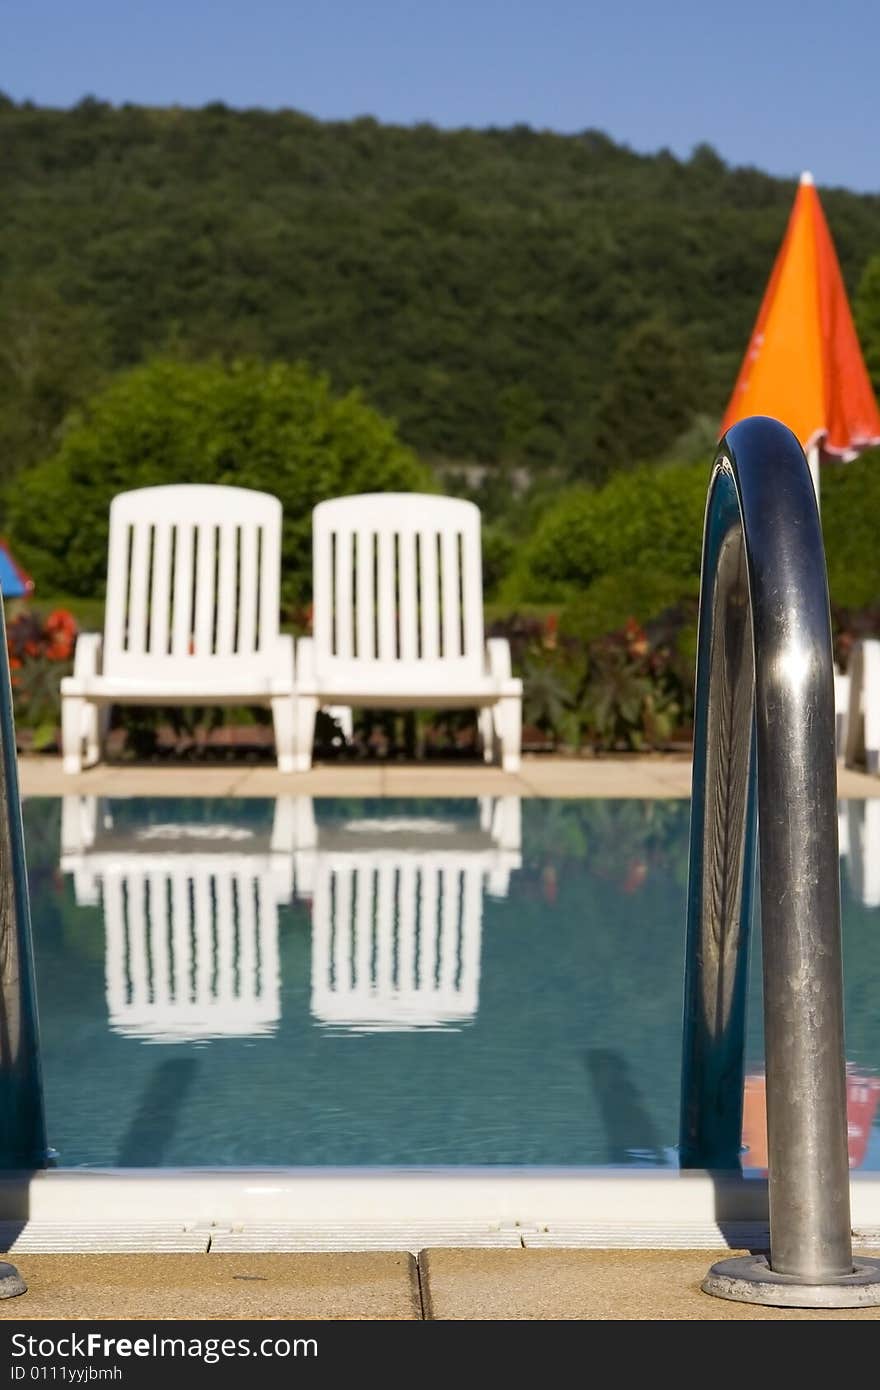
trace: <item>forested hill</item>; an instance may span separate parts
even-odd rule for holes
[[[595,131],[566,137],[525,128],[443,132],[428,126],[389,128],[370,119],[326,124],[293,112],[114,108],[88,99],[66,112],[0,101],[0,312],[0,472],[43,453],[66,408],[111,372],[157,351],[306,359],[398,419],[403,436],[427,458],[524,465],[584,478],[598,477],[621,458],[662,453],[698,412],[718,419],[730,387],[794,198],[794,185],[749,169],[730,169],[706,146],[684,163],[667,153],[639,156]],[[851,293],[880,245],[880,198],[822,189],[822,197]]]

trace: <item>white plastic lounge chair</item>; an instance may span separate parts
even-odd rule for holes
[[[847,742],[851,695],[850,688],[851,684],[849,674],[841,673],[835,665],[834,672],[835,716],[836,736],[836,751],[838,757],[844,757]]]
[[[110,805],[91,796],[63,798],[61,869],[73,875],[76,902],[104,908],[106,996],[111,1030],[154,1043],[183,1043],[223,1037],[258,1037],[275,1033],[281,1016],[278,907],[293,898],[294,798],[278,799],[271,833],[258,836],[245,826],[214,824],[156,823],[114,832]]]
[[[852,895],[865,906],[873,908],[880,907],[880,800],[873,798],[852,798],[839,813],[840,837],[840,857],[847,860],[847,875]]]
[[[279,771],[293,771],[294,702],[294,639],[279,632],[280,537],[282,509],[277,497],[234,487],[180,484],[141,489],[118,495],[111,503],[105,634],[81,634],[77,642],[73,675],[61,681],[64,771],[71,773],[98,761],[110,706],[119,703],[146,705],[260,705],[272,708]]]
[[[474,1020],[478,1010],[483,896],[506,897],[511,871],[520,866],[520,799],[512,796],[481,801],[480,826],[463,826],[453,821],[421,818],[358,820],[332,828],[314,826],[311,836],[306,833],[308,815],[296,817],[303,837],[295,856],[297,893],[312,899],[312,1016],[321,1024],[343,1032],[385,1032],[458,1029]]]
[[[520,764],[522,682],[511,675],[509,644],[503,638],[484,641],[479,509],[468,501],[420,494],[366,494],[319,503],[313,514],[313,566],[314,636],[299,640],[297,655],[296,722],[296,768],[310,768],[316,713],[321,705],[391,708],[476,708],[487,761],[498,753],[504,770],[516,771]]]
[[[848,767],[863,766],[868,773],[877,774],[880,769],[880,641],[872,639],[856,643],[851,651],[848,668],[849,690],[849,707],[846,732],[845,762]]]

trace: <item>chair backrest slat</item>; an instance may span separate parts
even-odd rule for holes
[[[111,505],[105,633],[104,671],[108,675],[198,679],[198,671],[221,678],[234,669],[273,671],[279,628],[281,505],[276,497],[246,489],[205,485],[172,485],[137,490],[117,496]]]
[[[356,616],[356,654],[360,660],[373,660],[376,656],[374,645],[374,615],[373,592],[374,558],[374,537],[372,531],[359,531],[356,537],[356,596],[355,600]]]
[[[153,580],[150,610],[149,648],[151,652],[167,654],[169,647],[169,614],[171,598],[172,542],[172,526],[168,520],[161,520],[155,524],[153,534]]]
[[[257,636],[257,651],[272,665],[276,638],[278,633],[280,602],[280,503],[278,538],[272,551],[266,528],[262,528],[258,541],[258,598],[259,630]]]
[[[349,528],[339,529],[335,539],[334,570],[334,589],[330,601],[334,617],[334,635],[335,651],[341,658],[350,659],[354,654],[353,627],[353,534]]]
[[[440,652],[439,631],[438,575],[437,552],[437,534],[432,530],[420,530],[418,539],[420,614],[421,620],[420,643],[420,653],[423,659],[430,662],[436,661]]]
[[[482,558],[479,544],[470,546],[462,544],[461,567],[463,628],[463,636],[465,651],[469,655],[482,652],[484,638],[483,618]]]
[[[320,503],[313,515],[314,575],[314,633],[318,668],[349,663],[380,665],[388,675],[394,668],[439,665],[475,671],[483,669],[483,631],[479,509],[463,500],[416,494],[367,494]]]
[[[255,651],[258,608],[258,534],[256,526],[250,524],[241,527],[240,552],[238,626],[238,637],[239,651]]]
[[[196,567],[195,618],[193,641],[195,655],[203,659],[213,654],[215,599],[214,593],[216,528],[212,524],[198,527]]]
[[[459,562],[459,533],[446,531],[441,536],[441,592],[443,655],[448,658],[455,658],[462,655],[461,632],[461,582]]]
[[[148,591],[152,528],[142,527],[133,527],[129,576],[129,591],[127,633],[127,647],[134,654],[143,654],[146,649],[146,629],[148,605]]]
[[[192,607],[194,587],[193,565],[194,561],[194,528],[188,524],[179,524],[175,528],[172,635],[172,653],[185,654],[189,651],[192,629]]]
[[[378,651],[378,659],[384,662],[396,660],[398,647],[396,589],[396,536],[392,529],[384,529],[376,533],[377,556],[376,563],[376,576]]]
[[[215,652],[224,657],[232,656],[235,649],[238,576],[238,545],[239,527],[232,521],[225,521],[219,528],[219,553]]]
[[[398,573],[398,593],[400,640],[400,659],[410,664],[419,658],[419,619],[417,565],[417,541],[415,532],[400,534],[398,541],[399,560]]]

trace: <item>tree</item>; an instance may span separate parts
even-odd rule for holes
[[[880,253],[869,260],[862,275],[854,302],[854,316],[869,373],[876,389],[880,391]]]
[[[89,307],[65,302],[53,287],[43,280],[9,282],[0,294],[0,482],[49,453],[65,415],[95,389],[102,376],[107,355],[106,335],[99,315]]]
[[[615,466],[630,465],[662,456],[677,437],[684,432],[701,403],[701,373],[698,361],[685,336],[662,318],[654,317],[640,323],[622,338],[614,354],[611,376],[601,395],[597,411],[594,457],[590,465],[591,478],[607,475]]]
[[[365,404],[356,393],[334,397],[327,379],[300,365],[239,362],[227,367],[217,361],[197,364],[157,359],[117,378],[89,402],[81,417],[70,422],[52,456],[19,478],[8,499],[7,524],[18,554],[40,586],[76,595],[93,596],[103,591],[110,500],[119,491],[171,482],[223,483],[268,491],[279,497],[284,507],[282,551],[282,596],[287,603],[301,602],[308,596],[311,578],[311,509],[323,498],[348,493],[425,488],[427,475],[411,451],[400,443],[393,424]]]
[[[588,480],[686,427],[693,406],[720,417],[790,212],[793,184],[752,170],[728,169],[714,152],[698,145],[690,159],[639,155],[593,130],[567,136],[530,128],[442,131],[427,125],[391,128],[369,120],[323,123],[293,111],[114,107],[91,98],[66,112],[0,100],[4,204],[0,232],[0,271],[4,287],[43,282],[66,306],[87,306],[103,336],[110,370],[131,367],[177,343],[184,356],[309,361],[343,390],[356,387],[399,422],[401,437],[425,457]],[[828,188],[822,195],[848,284],[855,284],[880,243],[880,199]],[[646,343],[623,341],[654,318],[666,324],[666,353],[638,358]],[[92,328],[75,325],[63,336],[75,359],[91,352]],[[70,360],[59,378],[66,403],[78,401],[77,360]],[[34,460],[5,434],[4,466]],[[670,346],[676,336],[690,366],[670,375]],[[634,392],[615,389],[618,349]],[[697,363],[706,389],[692,390],[691,367]],[[612,454],[595,450],[599,425]],[[636,406],[631,439],[627,434],[630,398]]]

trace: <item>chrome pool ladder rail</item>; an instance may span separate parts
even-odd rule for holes
[[[0,1170],[19,1170],[46,1165],[47,1151],[30,912],[9,661],[3,604],[0,598],[0,971]]]
[[[853,1260],[848,1165],[832,642],[827,581],[819,515],[808,465],[798,439],[779,421],[755,416],[734,426],[720,442],[709,485],[704,534],[699,622],[685,988],[680,1155],[682,1166],[723,1169],[740,1167],[748,942],[756,876],[761,910],[769,1170],[770,1257],[729,1260],[713,1268],[703,1288],[724,1297],[793,1306],[843,1306],[880,1301],[880,1262]]]

